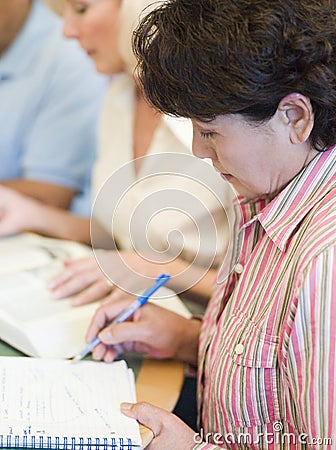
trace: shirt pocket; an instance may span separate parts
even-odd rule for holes
[[[279,337],[265,334],[262,325],[258,325],[250,318],[238,312],[232,315],[225,323],[226,331],[222,344],[222,357],[227,361],[225,371],[220,376],[225,380],[226,390],[220,392],[222,404],[229,416],[229,420],[234,427],[240,427],[263,426],[274,421],[280,420],[280,407],[279,396],[280,376],[277,355],[278,357]]]

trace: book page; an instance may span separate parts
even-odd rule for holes
[[[55,262],[44,267],[21,271],[16,273],[0,274],[0,338],[6,341],[26,354],[33,356],[59,358],[71,358],[86,346],[85,335],[90,322],[99,304],[95,302],[78,307],[72,307],[70,299],[55,300],[51,298],[50,292],[46,287],[46,282],[57,268],[59,263]],[[150,301],[157,305],[173,311],[189,319],[191,314],[175,293],[167,288],[161,287]]]
[[[0,238],[0,273],[7,273],[15,271],[34,268],[43,266],[57,260],[62,261],[66,259],[82,257],[87,255],[92,254],[90,247],[75,242],[57,239],[43,237],[32,233],[24,233],[22,234],[8,237]]]
[[[0,239],[0,338],[28,355],[35,356],[57,358],[66,358],[74,356],[85,346],[85,333],[98,304],[92,304],[77,308],[72,307],[70,299],[54,300],[46,286],[49,279],[63,269],[63,260],[86,256],[92,254],[90,248],[74,242],[42,237],[31,233],[24,234]]]
[[[33,356],[60,358],[68,358],[74,356],[86,345],[85,334],[91,319],[99,304],[93,303],[79,307],[72,307],[70,299],[54,300],[46,286],[47,280],[61,268],[61,262],[55,261],[46,266],[7,274],[0,274],[0,338],[27,354]]]
[[[141,445],[139,427],[136,421],[125,416],[120,411],[120,402],[135,402],[135,391],[134,376],[131,376],[124,360],[110,364],[87,361],[76,362],[18,357],[0,357],[0,430],[0,437],[12,436],[14,446],[22,445],[24,437],[30,442],[53,444],[58,438],[62,444],[67,437],[70,445],[84,440],[84,445],[90,437],[95,445],[98,438],[103,446],[102,439],[108,439],[110,446],[112,437],[119,443],[119,438],[132,440],[133,445]],[[15,442],[15,436],[21,438],[20,442]]]
[[[51,317],[66,313],[72,310],[74,314],[81,309],[72,307],[69,299],[56,300],[51,298],[51,294],[47,286],[48,280],[61,269],[61,262],[55,262],[43,267],[29,270],[24,270],[13,273],[5,274],[0,274],[0,310],[25,325],[34,321],[46,320]],[[95,304],[95,308],[99,305]]]

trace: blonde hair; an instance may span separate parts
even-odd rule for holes
[[[121,0],[120,20],[119,41],[119,49],[125,64],[125,69],[128,73],[133,74],[136,66],[136,59],[132,50],[132,35],[133,31],[141,20],[143,10],[146,9],[146,13],[163,3],[163,0]]]

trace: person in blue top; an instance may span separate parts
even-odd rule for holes
[[[107,82],[104,77],[97,74],[89,57],[82,52],[76,42],[67,40],[62,35],[62,20],[40,0],[1,0],[0,5],[0,183],[50,205],[69,209],[81,215],[88,215],[90,210],[90,173],[95,158],[96,136],[96,124]]]

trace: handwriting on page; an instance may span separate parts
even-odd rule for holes
[[[114,435],[114,431],[118,426],[120,414],[120,401],[127,399],[132,400],[129,393],[115,381],[127,378],[127,371],[122,370],[110,371],[112,377],[100,377],[108,367],[94,363],[85,363],[85,371],[81,363],[75,365],[70,362],[54,360],[40,360],[35,360],[33,365],[29,358],[22,358],[22,369],[24,378],[21,371],[15,370],[11,367],[11,358],[7,358],[6,364],[0,364],[1,395],[0,414],[2,422],[2,428],[6,434],[23,435],[31,434],[35,435],[56,434],[75,436],[81,436],[83,428],[94,436],[98,431],[107,437]],[[100,379],[105,386],[100,386],[99,390],[94,389]]]
[[[41,425],[55,424],[55,422],[65,422],[74,421],[86,414],[85,398],[92,394],[86,385],[83,390],[83,387],[78,385],[78,377],[71,377],[67,376],[66,385],[61,374],[54,373],[55,377],[52,386],[47,386],[45,382],[45,375],[42,369],[26,369],[26,379],[29,380],[24,387],[13,373],[9,379],[6,367],[2,367],[2,403],[3,413],[0,415],[5,419],[11,417],[13,423],[10,427],[9,434],[14,433],[16,421],[20,421],[31,424],[30,429],[17,430],[17,434],[25,433],[45,433],[45,429]],[[32,426],[34,422],[39,424],[39,429],[32,430]],[[66,403],[57,403],[58,398],[66,399]],[[13,398],[13,391],[17,394]],[[78,394],[82,395],[78,398]]]

